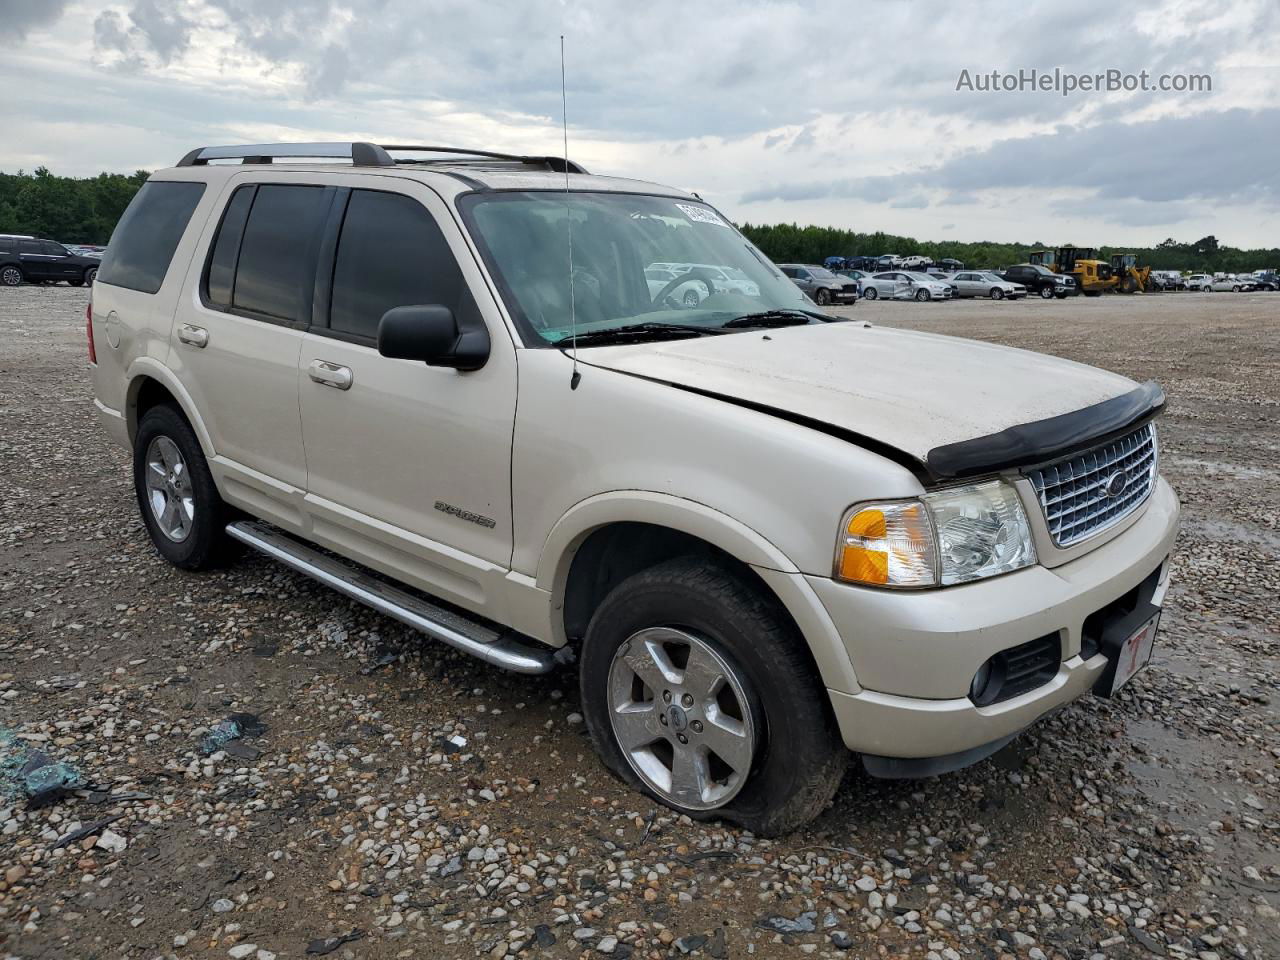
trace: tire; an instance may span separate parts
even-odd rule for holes
[[[185,570],[209,569],[223,564],[238,554],[237,544],[226,535],[225,527],[233,515],[219,495],[198,441],[184,416],[174,406],[160,405],[147,410],[139,423],[134,443],[133,469],[136,494],[141,514],[153,544],[164,559]],[[161,503],[174,505],[172,512],[167,514],[162,511]]]
[[[0,270],[0,284],[7,286],[18,286],[24,281],[23,273],[19,267],[12,265],[8,265]]]
[[[930,292],[922,289],[916,292],[914,299],[918,302],[927,302],[932,299]]]
[[[701,300],[701,299],[697,292],[693,290],[687,290],[682,299],[685,306],[689,308],[697,307]]]
[[[872,301],[877,300],[879,296],[878,291],[875,287],[867,287],[863,293],[863,299]]]
[[[815,298],[816,305],[824,306],[829,305],[831,301],[831,296],[830,291],[824,288],[821,288],[816,291]]]
[[[91,267],[85,270],[83,277],[84,282],[89,285],[92,286],[96,279],[99,267]]]
[[[1241,287],[1238,285],[1232,285],[1231,292],[1237,293],[1241,291]]]
[[[68,279],[68,284],[73,287],[80,287],[84,285],[84,281],[81,279]]]
[[[1054,296],[1054,290],[1052,286],[1046,286],[1039,287],[1039,294],[1042,299],[1052,299]]]
[[[1002,300],[1005,296],[1004,292],[1001,288],[995,287],[990,289],[990,297],[994,300]]]
[[[699,558],[677,558],[638,573],[616,586],[599,606],[588,625],[581,658],[581,702],[589,733],[606,766],[625,782],[671,808],[698,819],[724,818],[763,836],[777,836],[808,822],[828,805],[839,785],[849,759],[809,652],[777,603],[740,573]],[[720,696],[685,701],[678,680],[656,668],[650,650],[679,650],[682,640],[691,641],[680,679],[689,663],[715,667]],[[680,759],[700,755],[703,774],[688,803],[680,803],[653,783],[667,777],[669,791],[676,790],[675,775]],[[719,756],[708,744],[725,741],[725,728],[713,723],[713,716],[721,716],[741,730],[753,749],[734,739],[731,746],[742,751],[736,766],[712,761]],[[628,753],[620,747],[615,718],[631,714],[641,730]],[[641,671],[656,682],[635,684]],[[631,669],[632,661],[650,665],[639,671]],[[669,684],[676,689],[662,692],[653,687]],[[618,710],[627,702],[639,709]],[[684,748],[675,742],[687,733]]]

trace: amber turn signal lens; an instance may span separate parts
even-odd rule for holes
[[[851,510],[844,520],[841,540],[836,559],[836,576],[846,582],[883,586],[931,586],[936,582],[934,538],[926,510],[919,501],[867,505]]]

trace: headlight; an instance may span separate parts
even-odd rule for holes
[[[1037,562],[1027,517],[1013,486],[1001,481],[989,481],[932,492],[918,500],[865,504],[851,509],[843,518],[841,536],[837,551],[835,577],[849,582],[893,587],[921,587],[958,584],[1015,570]]]

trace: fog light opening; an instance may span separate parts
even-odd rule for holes
[[[998,699],[1003,682],[1003,658],[998,654],[983,663],[975,674],[970,684],[969,699],[978,706],[985,706],[994,702]]]

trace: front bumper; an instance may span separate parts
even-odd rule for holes
[[[944,589],[912,592],[861,588],[818,577],[807,578],[840,633],[862,690],[853,694],[828,690],[844,742],[852,750],[884,757],[921,758],[963,753],[1014,735],[1048,712],[1089,692],[1108,664],[1105,655],[1080,656],[1085,618],[1129,592],[1163,564],[1157,603],[1167,586],[1168,559],[1176,534],[1180,507],[1172,490],[1162,478],[1139,519],[1120,535],[1075,560],[1050,569],[1038,565],[996,578]],[[973,675],[991,655],[1053,632],[1060,637],[1062,659],[1056,675],[1038,687],[1006,701],[979,707],[967,697]]]

